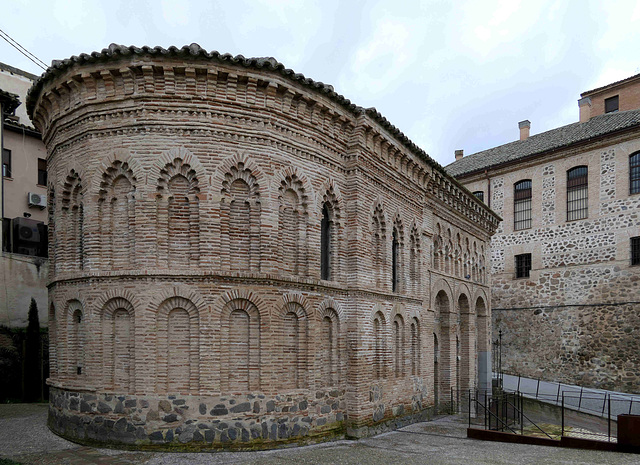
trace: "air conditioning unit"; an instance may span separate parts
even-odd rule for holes
[[[29,207],[37,207],[41,209],[45,209],[47,205],[47,199],[46,194],[42,194],[30,192],[28,194],[28,203]]]
[[[30,219],[29,218],[17,217],[12,220],[13,232],[13,239],[14,247],[19,247],[23,245],[29,247],[40,243],[40,234],[38,226],[42,222]]]

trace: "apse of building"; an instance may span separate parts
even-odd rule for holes
[[[50,233],[49,328],[51,341],[51,402],[49,424],[60,435],[85,443],[137,444],[152,447],[255,448],[349,436],[358,437],[428,417],[457,390],[490,388],[490,302],[487,258],[488,242],[500,219],[376,111],[355,106],[328,86],[292,72],[272,58],[248,59],[206,52],[195,44],[181,49],[112,46],[100,52],[56,62],[31,89],[27,106],[48,150]]]

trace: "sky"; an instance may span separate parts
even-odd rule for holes
[[[442,166],[453,162],[455,149],[463,149],[466,155],[519,139],[518,121],[531,120],[531,135],[578,121],[579,93],[640,73],[640,1],[458,0],[454,1],[268,0],[43,0],[5,0],[1,6],[0,29],[45,62],[103,49],[111,43],[141,46],[181,46],[196,42],[206,50],[249,56],[273,56],[289,68],[315,80],[333,85],[336,91],[361,107],[374,107]],[[4,41],[0,39],[0,61],[38,75],[43,71]]]

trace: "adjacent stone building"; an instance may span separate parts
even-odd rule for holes
[[[629,392],[640,392],[640,353],[637,337],[640,326],[640,134],[640,74],[582,94],[579,103],[581,121],[530,137],[530,121],[520,122],[520,140],[465,157],[460,152],[447,170],[504,219],[491,243],[493,331],[502,330],[504,335],[502,357],[504,370],[514,374]]]
[[[327,86],[290,71],[272,58],[245,58],[206,52],[195,44],[181,49],[111,46],[101,52],[56,62],[32,88],[27,105],[48,149],[51,262],[49,316],[51,344],[51,429],[80,442],[132,443],[160,447],[272,447],[281,443],[313,441],[328,437],[360,436],[422,418],[451,400],[451,390],[489,387],[490,302],[486,252],[499,218],[375,110],[359,108]]]

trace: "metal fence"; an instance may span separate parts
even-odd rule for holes
[[[561,405],[564,396],[564,407],[570,409],[604,418],[609,416],[616,417],[621,414],[629,414],[640,415],[640,395],[627,394],[618,392],[594,389],[575,386],[562,383],[545,381],[507,374],[503,374],[502,386],[503,392],[518,392],[529,398],[533,398],[554,405]]]

